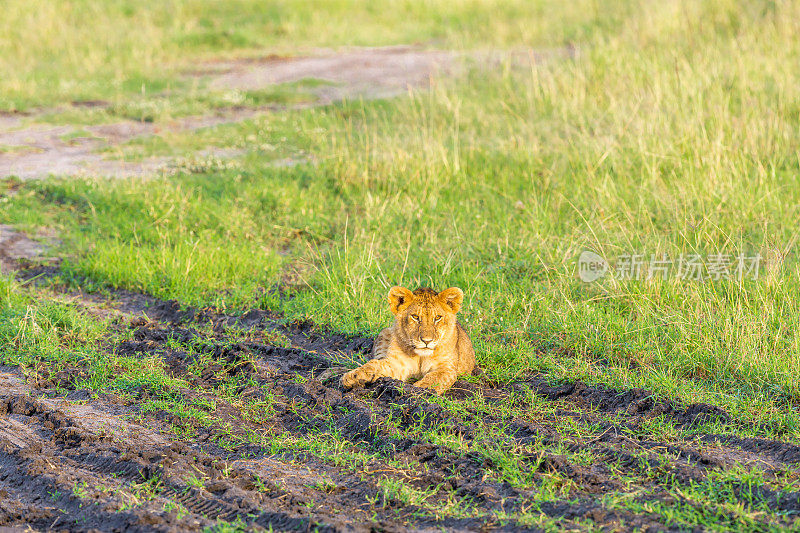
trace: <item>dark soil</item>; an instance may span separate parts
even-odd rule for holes
[[[245,528],[283,531],[523,531],[531,529],[524,520],[506,517],[543,514],[569,529],[588,524],[603,530],[683,530],[652,511],[635,512],[605,504],[601,496],[638,485],[640,502],[674,500],[670,484],[704,484],[711,474],[735,467],[756,469],[768,478],[791,472],[800,458],[800,447],[788,443],[701,431],[711,421],[733,429],[736,421],[716,406],[666,401],[644,390],[615,390],[579,382],[553,384],[542,374],[501,386],[476,377],[460,380],[446,396],[460,401],[458,412],[446,408],[426,391],[386,378],[358,391],[342,391],[337,378],[342,361],[366,359],[372,339],[338,334],[305,322],[288,323],[265,311],[254,310],[235,317],[207,309],[192,309],[123,290],[103,296],[72,293],[89,308],[118,313],[125,340],[108,344],[108,353],[161,360],[170,376],[184,380],[176,401],[186,405],[213,405],[210,424],[165,409],[142,409],[142,405],[162,393],[145,385],[97,394],[76,388],[76,379],[85,369],[42,370],[26,377],[10,366],[0,372],[0,527],[29,527],[42,530],[161,531],[203,530],[225,520]],[[502,475],[501,459],[474,451],[460,452],[425,437],[425,429],[445,431],[474,450],[489,441],[514,454],[531,477],[532,483],[512,483]],[[755,493],[743,483],[725,497],[750,507],[760,503],[790,516],[800,510],[800,493],[759,488]],[[658,417],[694,436],[663,442],[643,437],[642,425]],[[523,408],[532,396],[549,406],[536,416],[519,417],[509,410],[485,408],[502,403]],[[424,501],[410,501],[384,491],[387,480],[400,482],[426,494]],[[538,489],[554,476],[569,481],[569,488],[561,497],[542,498]],[[358,458],[301,445],[285,446],[285,442],[335,441]],[[258,417],[246,416],[244,405],[268,399],[269,411]],[[432,513],[456,499],[465,512]],[[20,274],[29,279],[48,274],[41,269]],[[565,436],[564,421],[582,430]],[[585,450],[593,452],[588,462],[574,459]]]

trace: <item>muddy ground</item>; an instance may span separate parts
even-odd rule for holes
[[[768,478],[797,474],[800,448],[790,443],[707,432],[663,442],[636,436],[650,420],[667,420],[679,429],[690,429],[711,421],[731,422],[728,414],[714,406],[663,401],[645,390],[614,390],[578,382],[552,384],[545,376],[532,374],[512,383],[493,383],[484,378],[461,379],[446,396],[462,406],[457,412],[442,406],[427,392],[387,378],[361,390],[343,391],[335,375],[343,361],[363,359],[371,348],[372,339],[337,334],[308,322],[288,322],[261,309],[234,316],[207,309],[182,308],[177,303],[117,289],[94,295],[56,285],[54,295],[92,313],[112,318],[120,336],[103,348],[109,353],[161,361],[170,375],[185,382],[178,393],[185,405],[212,405],[213,423],[201,424],[167,409],[144,410],[141,405],[158,392],[145,386],[98,393],[75,386],[88,372],[80,367],[22,373],[17,368],[5,367],[0,375],[0,526],[41,530],[100,531],[194,531],[232,522],[242,528],[281,531],[517,531],[538,529],[519,516],[544,515],[564,529],[643,530],[648,531],[683,530],[646,506],[651,502],[675,502],[674,484],[698,486],[733,468],[751,469]],[[551,479],[569,480],[569,494],[542,500],[538,491],[503,480],[501,460],[433,442],[420,431],[436,427],[473,446],[491,437],[517,456],[542,488]],[[755,492],[744,483],[725,497],[744,506],[768,505],[784,518],[755,513],[756,524],[791,525],[791,515],[800,510],[800,493],[760,488]],[[544,404],[539,414],[523,418],[490,408],[504,402],[519,406],[535,400]],[[21,280],[44,285],[58,273],[58,266],[28,268],[18,273]],[[605,493],[634,491],[643,511],[615,506],[601,498]],[[420,501],[386,493],[386,483],[396,480],[426,496]],[[245,417],[241,403],[269,399],[270,409],[257,417]],[[307,447],[285,445],[321,440],[339,442],[337,450],[318,453]],[[219,395],[221,385],[236,385],[230,396]],[[575,460],[586,449],[592,451],[590,460]],[[580,430],[566,436],[565,421]]]

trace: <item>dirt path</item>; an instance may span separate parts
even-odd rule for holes
[[[125,290],[93,295],[56,287],[58,297],[93,312],[116,317],[124,339],[108,347],[109,352],[145,360],[153,357],[186,385],[179,390],[182,405],[213,405],[213,423],[203,424],[165,409],[143,410],[141,406],[157,392],[143,385],[124,392],[93,394],[74,385],[87,371],[76,367],[22,377],[16,369],[6,367],[0,375],[0,490],[7,496],[0,501],[0,525],[56,529],[199,530],[221,520],[276,530],[368,531],[525,531],[531,527],[513,516],[535,510],[569,529],[582,529],[585,520],[602,529],[681,530],[647,505],[690,497],[673,486],[705,486],[729,471],[745,469],[771,480],[797,471],[800,447],[778,441],[703,433],[662,442],[641,436],[650,421],[663,418],[681,430],[711,421],[732,422],[726,412],[708,405],[667,402],[642,389],[622,391],[575,382],[555,385],[539,374],[511,384],[459,381],[447,397],[460,401],[458,412],[445,408],[420,389],[386,378],[361,391],[343,391],[331,370],[345,360],[363,359],[371,347],[371,339],[337,334],[307,323],[289,323],[258,309],[236,316],[189,308]],[[777,481],[774,490],[735,484],[725,499],[752,510],[756,525],[788,523],[754,510],[766,506],[787,516],[800,511],[800,493],[782,490]],[[489,438],[514,454],[535,486],[544,487],[556,478],[570,489],[547,496],[508,480],[501,457],[481,452]],[[534,416],[521,418],[494,405],[524,405],[533,400],[541,403]],[[607,504],[602,494],[628,493],[640,510]],[[445,432],[471,451],[464,452],[426,436],[426,431]],[[21,278],[42,282],[58,272],[52,267],[23,271]],[[258,417],[246,416],[249,406],[266,403],[270,407]],[[397,484],[412,488],[424,499],[389,489]],[[230,397],[220,393],[231,383],[240,384]]]
[[[488,51],[467,53],[423,49],[412,45],[375,48],[351,48],[338,51],[320,50],[313,55],[292,57],[269,57],[261,59],[209,62],[186,74],[189,78],[196,79],[210,91],[242,91],[266,89],[282,84],[307,81],[322,82],[305,90],[314,98],[314,102],[292,105],[275,105],[253,108],[238,106],[218,109],[206,116],[183,117],[162,123],[140,122],[129,120],[108,124],[55,126],[44,124],[25,125],[37,119],[37,113],[23,117],[0,114],[0,179],[15,176],[23,180],[44,178],[50,175],[112,177],[146,176],[170,170],[181,162],[169,157],[149,158],[138,163],[106,158],[102,151],[139,137],[157,135],[167,132],[183,132],[246,120],[258,115],[285,109],[329,104],[346,99],[362,98],[369,99],[390,97],[429,86],[437,77],[452,76],[464,71],[467,63],[493,68],[506,60],[527,68],[539,62],[575,57],[577,50],[573,47],[545,50]],[[76,103],[75,107],[105,108],[110,105],[105,102]],[[223,158],[230,156],[209,146],[202,155],[217,155]],[[45,110],[38,113],[40,117],[54,110]]]
[[[216,74],[208,86],[212,89],[229,89],[250,90],[259,89],[272,85],[296,82],[308,79],[323,80],[332,84],[321,86],[315,92],[323,105],[347,98],[364,98],[368,99],[395,96],[411,88],[423,87],[429,84],[432,78],[442,74],[451,74],[464,66],[460,63],[464,55],[449,51],[425,50],[407,46],[353,49],[343,53],[322,52],[318,55],[308,57],[274,58],[252,62],[218,62],[209,71]]]
[[[329,82],[310,89],[318,106],[348,98],[382,98],[396,95],[413,88],[425,87],[436,75],[452,73],[461,67],[462,56],[452,52],[422,50],[414,47],[357,48],[337,53],[323,51],[313,57],[289,57],[254,60],[208,63],[188,75],[206,80],[209,90],[252,90],[311,79]],[[283,107],[271,106],[260,108],[236,107],[218,110],[208,116],[183,118],[160,124],[131,121],[100,125],[49,126],[45,125],[24,126],[20,117],[0,115],[0,179],[11,176],[26,179],[44,178],[50,175],[118,177],[150,175],[169,169],[176,162],[170,158],[151,158],[141,162],[128,162],[106,158],[100,151],[139,137],[168,132],[190,131],[226,123],[237,122]],[[99,101],[94,107],[107,105]]]
[[[253,117],[262,110],[237,109],[233,110],[222,110],[211,116],[178,119],[165,124],[129,121],[99,125],[55,126],[39,125],[8,131],[0,131],[0,147],[10,147],[14,150],[6,153],[0,152],[0,178],[14,176],[23,180],[41,178],[52,175],[71,176],[124,177],[150,175],[167,170],[177,162],[170,158],[150,158],[140,162],[129,162],[120,160],[108,159],[100,150],[121,144],[134,138],[160,134],[166,132],[189,131],[242,120]],[[215,155],[212,150],[205,155]]]

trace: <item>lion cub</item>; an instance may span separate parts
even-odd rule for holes
[[[450,388],[460,374],[471,373],[475,365],[475,357],[472,344],[466,331],[457,321],[456,317],[463,300],[463,291],[453,286],[439,293],[429,288],[419,288],[413,292],[403,287],[395,286],[389,292],[388,297],[391,312],[396,316],[393,326],[383,330],[376,338],[371,355],[372,359],[362,366],[343,375],[341,379],[342,385],[347,388],[370,383],[381,377],[390,377],[402,380],[417,378],[416,386],[434,389],[440,395]]]

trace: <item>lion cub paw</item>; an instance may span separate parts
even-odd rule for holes
[[[450,389],[453,384],[456,380],[457,376],[439,376],[435,377],[429,374],[418,381],[413,386],[430,390],[440,396]]]
[[[357,368],[344,374],[341,379],[341,383],[344,388],[348,389],[359,386],[363,386],[371,381],[371,376],[361,368]]]
[[[450,388],[438,385],[422,383],[422,385],[418,382],[413,385],[421,390],[428,391],[435,394],[441,396]]]

